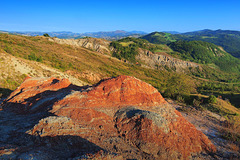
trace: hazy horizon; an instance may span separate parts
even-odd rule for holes
[[[129,32],[133,32],[136,31],[140,32],[144,32],[144,31],[134,30],[129,31],[118,29],[116,30],[102,31],[86,32],[80,32],[64,31],[20,31],[14,30],[16,31],[5,30],[1,30],[0,28],[0,31],[13,32],[31,32],[35,33],[33,32],[49,33],[53,33],[64,32],[68,32],[80,34],[89,33],[105,32],[123,31]],[[145,33],[149,34],[155,32],[177,32],[181,34],[182,33],[193,32],[197,31],[206,30],[206,27],[205,29],[195,30],[183,32],[175,31],[176,30],[172,31],[168,30],[162,31],[157,31],[145,32]],[[224,30],[222,29],[216,29],[212,31],[219,30]],[[234,31],[240,31],[240,30],[231,30]],[[225,29],[228,30],[230,29]]]
[[[48,1],[44,0],[38,1],[22,0],[20,1],[14,0],[1,2],[2,6],[0,12],[0,30],[8,31],[51,32],[69,31],[76,33],[123,30],[126,31],[143,31],[147,33],[158,31],[176,31],[181,33],[206,29],[216,30],[220,29],[225,30],[233,30],[240,31],[240,14],[238,6],[240,6],[240,1],[236,0],[230,0],[226,1],[222,0],[216,0],[206,1],[208,0],[196,1],[184,0],[180,1],[174,0],[170,1],[152,0],[147,1],[141,0],[130,0],[132,1],[120,0],[112,1],[108,0],[98,1],[94,0],[90,1],[62,0],[54,0]]]

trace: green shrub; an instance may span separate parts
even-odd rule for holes
[[[42,56],[37,57],[35,53],[31,52],[31,54],[24,57],[26,59],[35,61],[40,62],[44,61],[43,60]]]
[[[45,37],[50,37],[48,33],[46,33],[42,35]]]
[[[176,100],[181,103],[184,103],[185,101],[183,96],[179,95],[177,95]]]
[[[208,103],[212,103],[213,104],[217,102],[217,98],[213,95],[210,95],[208,99]]]
[[[171,98],[172,98],[176,99],[178,95],[184,96],[189,95],[191,94],[189,93],[194,93],[196,92],[196,88],[195,81],[187,76],[186,76],[182,74],[173,74],[168,80],[166,85],[166,89],[164,93],[164,96]]]

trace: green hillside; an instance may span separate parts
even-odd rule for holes
[[[159,44],[167,44],[171,42],[175,42],[176,41],[175,36],[169,33],[159,32],[155,32],[151,33],[147,35],[140,37],[141,39],[145,39],[149,41],[150,43]]]
[[[235,72],[240,73],[240,60],[232,56],[223,50],[222,48],[211,43],[200,41],[176,41],[178,42],[173,42],[169,44],[169,47],[173,50],[177,52],[176,54],[185,60],[189,60],[193,62],[204,64],[213,64],[220,68],[222,70],[228,72]]]
[[[215,31],[207,30],[202,30],[204,31],[191,32],[183,34],[175,34],[173,35],[168,33],[158,32],[154,32],[145,36],[140,37],[147,40],[152,43],[159,44],[167,44],[171,49],[175,51],[169,54],[176,56],[184,60],[188,60],[194,62],[204,64],[212,64],[223,71],[240,73],[240,60],[235,58],[223,50],[231,51],[232,55],[237,56],[238,50],[238,46],[240,50],[240,32],[236,31],[225,31],[219,30]],[[220,45],[223,49],[215,45],[214,44]],[[213,43],[207,43],[211,41]],[[206,42],[199,42],[204,41]]]
[[[146,49],[152,52],[168,52],[172,50],[167,46],[162,44],[154,44],[150,43],[146,40],[137,38],[133,38],[129,37],[128,38],[124,38],[120,40],[111,42],[110,46],[114,48],[113,56],[119,59],[124,59],[128,60],[132,62],[135,62],[135,57],[138,53],[138,48]]]
[[[199,41],[203,41],[215,44],[216,45],[223,47],[223,49],[235,57],[240,58],[240,31],[224,30],[210,30],[206,29],[206,30],[197,31],[184,33],[182,34],[173,34],[161,32],[154,32],[149,34],[142,37],[141,38],[147,40],[152,43],[159,44],[166,44],[180,40],[194,41],[195,40]]]
[[[177,74],[161,70],[156,70],[142,67],[138,65],[126,63],[117,59],[113,57],[108,56],[80,47],[76,47],[68,45],[63,45],[51,42],[45,37],[37,37],[21,36],[4,34],[0,34],[0,52],[7,53],[16,57],[39,62],[60,70],[63,72],[67,72],[71,71],[77,75],[87,71],[88,72],[99,75],[101,78],[105,78],[120,75],[131,75],[151,84],[155,87],[159,89],[159,91],[163,93],[165,91],[168,80],[173,76]],[[180,75],[183,82],[181,83],[185,84],[188,80],[194,84],[194,79],[187,75]],[[195,85],[192,85],[183,91],[188,94],[193,91],[196,90]],[[4,89],[8,89],[8,84],[2,83],[0,81],[0,88]],[[81,77],[76,77],[86,82],[90,83],[97,83]],[[11,86],[11,90],[16,88],[20,82],[17,82],[15,88]],[[13,80],[20,75],[16,75],[10,78]]]
[[[134,63],[126,63],[116,58],[98,53],[85,48],[59,44],[51,42],[45,37],[39,37],[21,36],[5,34],[0,34],[0,52],[14,56],[17,58],[25,59],[31,61],[35,61],[57,69],[63,72],[70,72],[78,78],[91,84],[97,83],[78,75],[82,73],[90,72],[92,76],[97,75],[101,78],[110,77],[120,75],[131,75],[151,84],[155,87],[166,97],[176,98],[180,96],[188,97],[192,93],[209,93],[220,94],[222,97],[234,94],[234,99],[229,98],[234,104],[239,105],[237,101],[239,97],[240,89],[240,85],[236,80],[238,79],[236,74],[228,74],[207,66],[200,70],[194,74],[189,74],[177,73],[173,71],[159,70],[141,67],[141,66]],[[155,52],[162,51],[169,53],[180,53],[178,52],[173,52],[168,46],[160,44],[160,45],[151,44],[144,40],[133,38],[128,38],[113,42],[112,45],[117,45],[121,50],[115,51],[117,54],[121,52],[120,59],[124,59],[129,56],[123,54],[133,53],[127,51],[141,47]],[[10,93],[10,90],[14,90],[22,81],[25,75],[14,75],[10,74],[7,78],[0,82],[0,94],[5,92]],[[223,80],[225,82],[219,82]],[[171,88],[170,90],[166,88]]]
[[[175,35],[176,39],[191,40],[199,40],[208,42],[221,46],[229,53],[238,58],[240,58],[240,31],[222,30],[203,30],[201,31],[189,32],[182,34]]]
[[[154,53],[158,52],[165,53],[177,58],[202,64],[202,70],[191,70],[189,73],[202,78],[207,78],[218,81],[235,82],[234,77],[239,77],[239,66],[240,61],[236,58],[227,53],[220,47],[213,44],[207,42],[197,41],[179,41],[173,42],[168,44],[168,46],[164,44],[153,44],[144,39],[134,38],[125,38],[120,40],[111,42],[111,45],[114,49],[112,55],[120,59],[124,59],[134,63],[136,62],[135,57],[138,53],[138,48],[146,49]],[[234,74],[229,74],[229,72],[234,72]]]

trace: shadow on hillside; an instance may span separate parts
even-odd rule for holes
[[[5,88],[0,88],[0,98],[5,98],[9,96],[12,92],[12,90]]]
[[[33,135],[27,134],[26,132],[33,128],[40,120],[46,117],[51,116],[56,116],[52,113],[48,112],[52,107],[54,103],[62,99],[74,91],[83,91],[90,86],[85,86],[81,87],[73,85],[68,86],[68,87],[54,91],[45,91],[28,98],[24,99],[24,102],[15,103],[7,102],[2,102],[3,109],[0,113],[0,128],[4,128],[4,130],[0,130],[0,134],[3,135],[0,139],[0,150],[6,149],[13,150],[11,154],[0,155],[0,159],[30,159],[36,157],[36,159],[66,159],[81,156],[87,157],[86,156],[87,153],[93,154],[103,149],[95,144],[79,136],[67,135],[57,135],[42,137],[40,137],[40,133]],[[31,107],[27,107],[31,104]]]
[[[223,93],[215,92],[213,94],[218,97],[219,96],[221,96],[224,101],[225,99],[229,100],[231,104],[235,106],[236,108],[240,108],[240,93],[236,94]],[[202,92],[204,93],[202,94],[209,95],[213,93],[209,91],[210,92],[204,91],[206,92]]]
[[[24,113],[24,114],[28,113],[32,113],[41,112],[46,114],[50,110],[51,110],[54,103],[61,100],[74,91],[83,91],[89,87],[88,85],[86,86],[78,86],[70,84],[68,87],[57,90],[58,91],[47,90],[43,92],[37,94],[31,97],[27,98],[20,102],[15,103],[11,102],[7,102],[7,101],[3,102],[2,107],[5,110],[11,111],[17,113]],[[22,90],[18,93],[17,93],[11,97],[8,98],[8,101],[14,99],[16,97],[23,92]]]
[[[54,136],[50,137],[50,136],[43,137],[30,135],[25,133],[24,133],[22,134],[15,135],[15,138],[11,136],[11,142],[10,140],[7,144],[3,144],[5,149],[11,149],[15,148],[15,150],[9,155],[5,155],[1,158],[8,159],[10,159],[15,155],[17,159],[27,159],[31,158],[36,159],[65,159],[83,156],[86,158],[85,156],[88,154],[94,154],[100,151],[104,151],[104,149],[89,141],[79,136],[65,135],[58,136]]]

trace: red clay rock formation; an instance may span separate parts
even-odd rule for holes
[[[15,112],[20,113],[25,113],[30,112],[37,109],[37,108],[41,108],[38,106],[46,106],[48,102],[49,103],[50,103],[55,99],[59,99],[61,94],[61,92],[59,96],[59,90],[69,87],[71,83],[68,79],[48,78],[33,78],[27,77],[23,83],[13,92],[11,94],[7,100],[6,99],[7,105],[6,103],[5,108],[7,108]],[[55,95],[53,94],[56,93]]]
[[[164,117],[162,113],[166,112],[165,110],[161,110],[161,113],[157,114],[153,112],[138,109],[134,108],[124,108],[116,113],[116,125],[119,133],[128,141],[132,143],[141,150],[147,153],[152,154],[156,157],[163,159],[186,159],[190,157],[190,153],[194,153],[199,152],[203,150],[210,152],[215,151],[215,147],[213,146],[211,142],[204,134],[197,130],[195,128],[192,124],[186,121],[179,112],[175,110],[176,115],[175,115],[169,119],[171,117]]]
[[[99,83],[92,88],[90,88],[85,91],[75,92],[69,95],[65,98],[57,102],[53,107],[53,112],[57,111],[57,113],[61,111],[64,110],[69,110],[69,106],[77,108],[85,108],[83,107],[92,108],[98,108],[98,110],[104,109],[109,109],[114,112],[109,111],[107,114],[111,114],[112,117],[118,108],[131,105],[132,106],[153,106],[162,105],[167,103],[161,95],[155,88],[148,84],[133,77],[125,76],[118,76],[120,77],[108,79]],[[61,106],[61,110],[59,111],[57,107]]]
[[[150,85],[138,79],[128,76],[119,76],[116,78],[111,78],[100,82],[93,86],[78,87],[71,85],[69,81],[51,78],[47,79],[38,79],[30,78],[25,81],[17,90],[12,93],[3,106],[4,110],[10,110],[19,113],[28,113],[29,115],[40,112],[47,112],[52,115],[42,119],[32,128],[26,132],[30,135],[41,137],[75,136],[80,137],[102,148],[110,153],[115,152],[125,158],[150,159],[188,159],[193,155],[203,151],[212,152],[216,150],[214,145],[210,141],[203,133],[199,131],[190,123],[183,118],[181,114],[168,104],[157,90]]]

